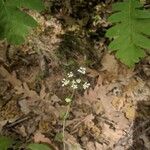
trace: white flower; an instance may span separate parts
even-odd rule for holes
[[[78,88],[77,84],[75,80],[72,80],[72,85],[71,86],[73,89],[77,89]]]
[[[86,72],[86,68],[82,67],[80,67],[77,71],[81,73],[81,74],[85,74]]]
[[[78,83],[81,83],[81,79],[76,79],[77,84]]]
[[[77,89],[79,87],[75,84],[70,86],[74,89]]]
[[[64,79],[62,81],[62,86],[65,86],[69,84],[70,80]]]
[[[68,103],[72,101],[72,99],[67,97],[67,98],[64,100]]]
[[[66,75],[70,78],[74,76],[73,72],[71,72]]]
[[[75,80],[72,80],[72,85],[77,83],[76,82]]]
[[[88,87],[89,89],[90,83],[85,82],[83,85],[83,89],[86,90]]]

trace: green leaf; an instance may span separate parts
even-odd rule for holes
[[[28,147],[28,149],[33,150],[53,150],[51,149],[46,145],[44,144],[32,143],[34,144],[29,144]]]
[[[10,138],[1,136],[0,139],[0,150],[7,150],[7,149],[11,147],[9,146],[11,146],[13,142],[11,138],[10,140]]]
[[[6,3],[6,5],[18,7],[21,8],[19,7],[23,7],[34,10],[41,11],[44,9],[44,6],[41,0],[12,0],[14,1],[10,0],[7,0]]]
[[[116,57],[122,62],[130,67],[133,67],[135,63],[139,62],[141,58],[145,57],[145,50],[149,51],[150,49],[150,38],[149,40],[150,32],[150,11],[143,8],[141,3],[137,0],[127,0],[123,2],[118,2],[114,4],[113,5],[113,9],[114,13],[107,19],[114,24],[113,25],[113,26],[107,30],[106,36],[113,40],[111,42],[109,46],[109,50],[114,52],[116,53]]]
[[[43,4],[41,0],[5,0],[0,0],[0,38],[3,39],[7,39],[9,43],[14,44],[18,44],[16,45],[23,43],[31,28],[33,28],[37,26],[37,22],[29,15],[22,10],[22,8],[34,9],[35,10],[40,11],[44,8]]]

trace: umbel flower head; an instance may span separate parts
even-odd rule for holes
[[[79,88],[82,89],[87,90],[85,89],[89,88],[90,84],[91,83],[85,82],[82,80],[83,76],[81,78],[77,78],[79,77],[75,75],[74,74],[73,72],[69,72],[67,75],[67,77],[62,80],[62,84],[63,88],[65,86],[67,86],[73,89],[74,90]],[[86,75],[86,68],[82,67],[81,67],[76,71],[84,75],[85,73]]]
[[[62,85],[63,87],[68,85],[70,82],[71,81],[64,78],[62,81]]]
[[[90,83],[86,82],[85,82],[83,85],[83,89],[86,90],[88,87],[89,89]]]
[[[69,72],[67,75],[69,79],[70,78],[74,76],[73,72]]]
[[[71,88],[76,89],[78,88],[77,82],[74,80],[71,82]]]
[[[86,72],[86,68],[82,67],[80,67],[77,71],[82,74],[85,74]]]

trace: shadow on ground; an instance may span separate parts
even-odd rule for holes
[[[136,116],[133,127],[132,140],[131,140],[132,142],[132,146],[127,150],[149,150],[150,148],[150,101],[141,101],[143,102],[138,102],[137,107]]]

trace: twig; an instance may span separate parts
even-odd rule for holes
[[[19,124],[29,119],[31,117],[28,116],[26,116],[24,117],[20,119],[20,118],[16,120],[16,121],[9,124],[4,127],[9,128],[10,128]]]

